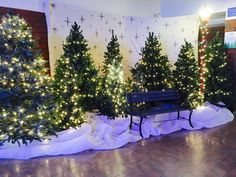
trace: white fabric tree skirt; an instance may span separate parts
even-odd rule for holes
[[[94,114],[90,113],[88,115],[89,119],[89,123],[84,124],[77,129],[72,129],[60,132],[58,132],[58,138],[54,136],[48,138],[52,139],[41,142],[33,142],[27,146],[23,145],[19,148],[17,144],[6,143],[2,146],[0,146],[0,159],[27,159],[35,157],[53,155],[63,155],[76,153],[87,150],[100,150],[115,149],[123,146],[130,142],[136,142],[141,140],[137,126],[133,126],[132,130],[129,129],[130,118],[118,118],[114,120],[109,120],[105,117],[101,116],[97,116]],[[190,127],[188,120],[183,119],[158,123],[157,120],[170,119],[176,119],[177,113],[163,114],[156,115],[144,120],[142,127],[142,131],[145,139],[151,136],[158,136],[162,134],[168,134],[182,129],[189,130],[198,130],[204,128],[211,128],[225,124],[232,121],[234,119],[234,115],[226,108],[219,108],[213,105],[207,104],[206,105],[194,110],[192,116],[192,120],[194,128]],[[189,111],[185,111],[180,114],[183,117],[188,117]],[[135,118],[133,119],[139,120],[139,118]]]

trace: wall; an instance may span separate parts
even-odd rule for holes
[[[161,2],[160,7],[161,5],[160,12],[162,17],[167,17],[178,16],[194,14],[198,14],[201,8],[202,9],[204,6],[205,3],[207,7],[211,8],[213,13],[225,11],[229,7],[235,7],[236,5],[236,0],[161,0]]]
[[[160,11],[160,1],[158,0],[118,0],[85,0],[56,0],[55,3],[59,3],[82,7],[86,8],[93,11],[108,13],[118,15],[122,15],[143,16],[153,16],[154,14],[158,14]],[[1,0],[0,2],[0,6],[7,7],[29,10],[34,11],[43,12],[43,1],[45,2],[49,2],[52,0]]]
[[[19,9],[29,10],[32,11],[43,12],[43,4],[41,0],[1,0],[0,2],[0,6],[5,7],[9,7]]]
[[[199,10],[206,4],[207,6],[211,7],[214,13],[216,12],[225,11],[229,7],[234,7],[236,3],[236,0],[118,0],[120,1],[114,0],[71,0],[56,0],[58,2],[76,5],[95,11],[119,15],[142,16],[153,16],[155,13],[156,15],[160,12],[162,17],[167,17],[187,15],[198,14]],[[43,5],[42,1],[52,1],[50,0],[0,0],[0,6],[7,7],[30,10],[34,11],[43,12]]]
[[[75,0],[56,0],[55,3],[60,3],[65,4],[82,7],[92,11],[108,13],[109,14],[117,15],[136,16],[152,16],[155,14],[159,14],[160,10],[160,0]]]
[[[234,48],[230,49],[227,50],[228,57],[230,64],[231,67],[233,71],[234,88],[233,90],[234,92],[234,110],[236,110],[236,49]],[[225,32],[236,32],[236,19],[232,19],[234,20],[227,20],[226,19]]]

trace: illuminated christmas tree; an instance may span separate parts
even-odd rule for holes
[[[51,96],[48,92],[48,85],[47,87],[48,78],[45,74],[46,70],[44,61],[37,50],[35,50],[35,42],[32,38],[31,28],[27,24],[25,21],[17,16],[7,16],[7,18],[3,18],[0,27],[0,86],[1,90],[8,94],[7,99],[0,102],[0,141],[3,142],[8,141],[12,143],[21,143],[26,144],[34,140],[42,140],[46,135],[55,134],[50,118],[52,113],[52,108],[50,104]]]
[[[142,49],[141,54],[141,58],[134,68],[131,68],[132,77],[134,82],[135,82],[135,86],[139,86],[140,90],[147,91],[157,91],[170,88],[171,86],[171,72],[170,68],[171,66],[169,63],[167,56],[162,55],[161,52],[161,45],[158,40],[154,33],[149,32],[149,35],[145,43],[145,47]]]
[[[114,118],[120,116],[124,116],[124,112],[126,105],[124,82],[124,76],[123,69],[121,61],[122,61],[122,57],[120,53],[120,50],[117,36],[115,36],[112,30],[112,35],[111,40],[108,45],[107,47],[107,51],[105,53],[105,58],[103,67],[102,72],[103,70],[102,84],[100,98],[99,114],[108,116],[110,118]]]
[[[199,33],[199,44],[198,48],[199,62],[199,70],[200,78],[199,82],[200,84],[200,97],[201,97],[203,101],[205,96],[206,78],[206,71],[207,73],[206,66],[206,60],[205,62],[206,55],[206,51],[208,40],[207,42],[207,37],[209,33],[208,30],[208,19],[202,19],[200,20]]]
[[[217,33],[213,40],[209,42],[208,46],[206,50],[206,71],[207,69],[206,76],[206,82],[205,99],[211,102],[212,103],[216,104],[221,101],[225,103],[228,107],[231,103],[232,99],[232,77],[229,65],[227,62],[227,58],[226,51],[223,40],[220,38],[219,33]]]
[[[98,85],[97,72],[93,62],[89,53],[89,48],[87,42],[84,37],[80,28],[75,22],[71,27],[70,33],[66,40],[65,44],[63,45],[64,53],[57,61],[56,66],[54,77],[54,89],[56,96],[57,107],[55,111],[56,125],[59,130],[66,129],[72,127],[76,127],[80,125],[86,121],[83,115],[85,111],[91,111],[96,105],[97,83]]]
[[[179,92],[181,98],[184,105],[188,107],[194,108],[200,105],[202,100],[200,95],[199,78],[199,69],[197,61],[195,58],[194,54],[194,50],[192,44],[186,41],[185,40],[185,44],[181,47],[180,53],[179,53],[177,62],[175,64],[176,68],[173,72],[174,83],[175,87]]]

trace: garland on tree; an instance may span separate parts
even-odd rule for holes
[[[80,29],[76,22],[72,26],[70,33],[66,40],[65,44],[63,45],[64,53],[57,61],[56,66],[54,77],[54,90],[56,98],[57,107],[55,111],[56,124],[57,130],[67,129],[71,127],[76,127],[80,125],[86,121],[83,115],[85,111],[90,111],[96,107],[96,101],[98,80],[97,73],[98,71],[96,70],[90,54],[88,45]]]
[[[126,115],[125,114],[125,110],[126,104],[125,94],[124,75],[122,65],[122,57],[120,53],[120,50],[117,36],[116,35],[115,36],[113,30],[111,40],[108,44],[104,57],[105,58],[102,70],[103,72],[102,82],[101,87],[100,99],[99,114],[108,116],[109,118],[113,118]]]
[[[5,100],[0,101],[0,142],[4,142],[7,141],[13,143],[17,142],[20,146],[21,143],[26,144],[35,140],[41,141],[47,135],[55,134],[50,118],[51,117],[53,105],[51,105],[52,98],[50,94],[48,94],[48,78],[45,74],[45,63],[43,59],[35,48],[36,46],[35,42],[32,38],[32,34],[31,29],[25,21],[17,16],[12,16],[8,15],[7,17],[3,18],[0,27],[0,88],[1,96],[5,96]]]
[[[161,45],[158,40],[154,33],[149,32],[149,34],[145,43],[145,47],[142,49],[141,54],[141,58],[134,68],[131,68],[132,77],[134,82],[133,87],[137,87],[133,90],[137,90],[138,86],[139,90],[146,91],[157,91],[164,90],[170,88],[171,88],[171,72],[170,68],[171,66],[169,63],[167,56],[162,55],[161,52]]]
[[[232,77],[230,68],[228,63],[227,62],[227,58],[226,51],[223,40],[220,38],[219,33],[216,33],[216,35],[213,39],[208,45],[206,51],[206,71],[207,69],[206,76],[206,80],[205,99],[207,100],[214,104],[216,104],[221,101],[227,105],[228,106],[232,105],[231,104],[232,98]]]
[[[177,62],[175,64],[176,68],[173,72],[174,82],[175,87],[179,92],[183,105],[189,107],[194,108],[200,105],[202,100],[200,96],[199,77],[199,71],[198,64],[195,58],[192,44],[186,41],[185,40],[185,44],[181,47],[180,53],[179,53]]]

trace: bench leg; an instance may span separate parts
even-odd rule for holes
[[[177,115],[178,115],[177,118],[178,120],[180,117],[180,112],[178,110]]]
[[[140,135],[143,139],[142,129],[142,125],[143,119],[145,117],[141,116],[140,119],[139,132],[140,130]]]
[[[133,121],[133,116],[131,115],[130,124],[129,126],[131,130],[132,127]]]
[[[189,123],[192,128],[194,128],[194,127],[191,120],[191,116],[193,112],[193,110],[190,110],[189,117]]]

